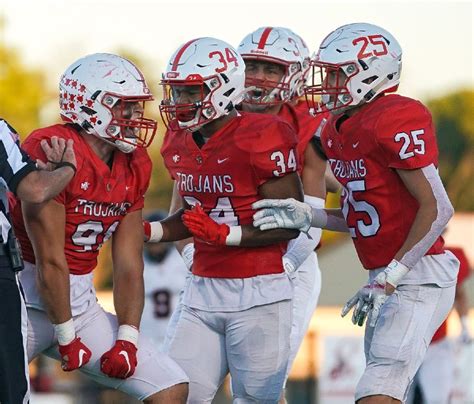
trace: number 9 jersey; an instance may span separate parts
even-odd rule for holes
[[[418,169],[432,165],[438,166],[438,152],[434,127],[430,113],[420,102],[397,95],[385,95],[365,106],[353,116],[345,119],[339,115],[332,115],[321,132],[321,143],[335,177],[344,187],[341,197],[341,206],[358,254],[363,266],[367,269],[373,269],[385,266],[391,261],[406,239],[418,209],[418,202],[409,192],[396,171]],[[443,253],[444,242],[440,236],[428,251],[426,255]]]
[[[67,186],[54,200],[65,207],[65,254],[71,274],[78,275],[88,274],[96,267],[99,249],[112,235],[126,214],[144,207],[144,195],[148,187],[151,173],[151,161],[145,149],[137,148],[133,153],[127,154],[115,150],[111,168],[99,158],[72,124],[49,126],[32,132],[21,146],[34,159],[46,160],[40,144],[41,140],[56,136],[66,139],[73,139],[78,171]],[[20,204],[15,207],[13,218],[16,234],[20,241],[25,261],[35,263],[34,254],[23,223]]]

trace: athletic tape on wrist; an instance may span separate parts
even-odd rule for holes
[[[59,324],[53,324],[54,329],[56,334],[59,345],[67,345],[74,340],[76,336],[74,324],[72,318],[67,321],[63,323]]]
[[[309,195],[304,195],[304,202],[310,205],[311,207],[315,208],[319,208],[321,209],[325,207],[325,199]]]
[[[163,227],[161,223],[162,222],[156,221],[154,222],[150,222],[150,237],[148,241],[149,242],[160,242],[163,236]]]
[[[239,246],[241,242],[242,234],[242,230],[241,226],[229,226],[229,233],[226,238],[226,245],[231,246]]]
[[[393,259],[388,265],[384,271],[386,274],[386,282],[396,287],[400,282],[403,277],[409,272],[409,268],[405,265],[398,261]]]
[[[117,340],[124,340],[130,342],[136,346],[138,345],[138,342],[139,332],[137,328],[131,325],[124,324],[124,325],[119,326],[117,337]]]

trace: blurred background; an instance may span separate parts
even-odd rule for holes
[[[338,26],[349,22],[370,22],[384,27],[398,39],[404,51],[402,80],[399,93],[421,100],[430,108],[436,125],[440,155],[440,172],[456,212],[445,236],[447,244],[464,247],[472,269],[474,262],[474,116],[473,39],[472,31],[473,1],[383,1],[371,2],[260,0],[222,1],[70,0],[66,2],[57,0],[0,0],[0,115],[19,131],[23,140],[33,129],[59,122],[58,83],[61,74],[71,62],[89,53],[112,52],[130,58],[141,68],[157,100],[148,113],[160,122],[160,129],[149,151],[154,163],[152,182],[146,198],[146,213],[159,209],[168,210],[172,185],[159,153],[164,133],[159,117],[158,104],[161,98],[160,75],[167,60],[179,45],[195,37],[212,36],[225,40],[236,47],[246,34],[263,25],[289,27],[304,38],[313,52],[325,35]],[[366,279],[366,274],[360,265],[349,237],[325,233],[318,255],[323,276],[323,285],[318,307],[291,374],[287,395],[289,403],[349,403],[364,365],[361,330],[339,316],[340,308]],[[68,375],[42,356],[31,368],[35,393],[31,403],[131,403],[129,398],[90,383],[77,372]],[[456,383],[452,403],[473,403],[474,376],[472,344],[456,347]],[[102,304],[111,309],[111,261],[105,244],[94,278]],[[449,336],[455,341],[460,329],[456,314],[450,317]],[[474,304],[474,282],[472,277],[466,283],[470,307]],[[230,403],[225,386],[216,398],[215,403]],[[338,205],[338,195],[329,195],[329,204]],[[474,314],[471,308],[470,327],[474,333]]]

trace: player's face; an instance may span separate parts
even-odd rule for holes
[[[112,113],[115,120],[122,122],[122,132],[123,136],[130,139],[137,138],[141,129],[135,125],[134,122],[141,119],[144,114],[144,107],[143,102],[134,101],[132,102],[122,101],[118,101],[112,109]],[[126,124],[129,123],[129,126]]]
[[[345,85],[347,81],[347,76],[341,68],[335,68],[327,68],[323,80],[322,86],[323,92],[325,92],[329,97],[330,102],[335,104],[336,106],[338,93],[337,89],[339,89]]]
[[[176,107],[176,118],[182,122],[188,122],[195,118],[197,112],[201,105],[201,104],[208,92],[205,91],[203,85],[171,85],[171,98],[172,102]]]
[[[248,94],[255,98],[261,98],[268,93],[279,84],[286,71],[286,67],[280,64],[266,61],[254,60],[245,59],[246,69],[245,71],[246,75],[246,87],[257,87]]]

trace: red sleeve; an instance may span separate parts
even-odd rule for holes
[[[298,170],[299,164],[296,150],[297,142],[297,137],[293,128],[288,124],[280,120],[275,120],[258,134],[257,138],[252,146],[251,159],[251,165],[260,185],[268,180],[276,177],[280,177]]]
[[[416,169],[425,167],[431,164],[437,165],[438,152],[434,127],[430,112],[418,101],[400,97],[402,100],[390,105],[382,105],[383,110],[380,113],[380,117],[376,124],[376,140],[381,148],[389,167],[397,169]]]
[[[152,163],[150,158],[146,150],[147,149],[139,148],[133,152],[132,163],[132,168],[138,184],[136,198],[132,205],[128,210],[128,212],[132,212],[138,210],[143,209],[144,205],[144,198],[149,186],[151,175],[152,167]]]

